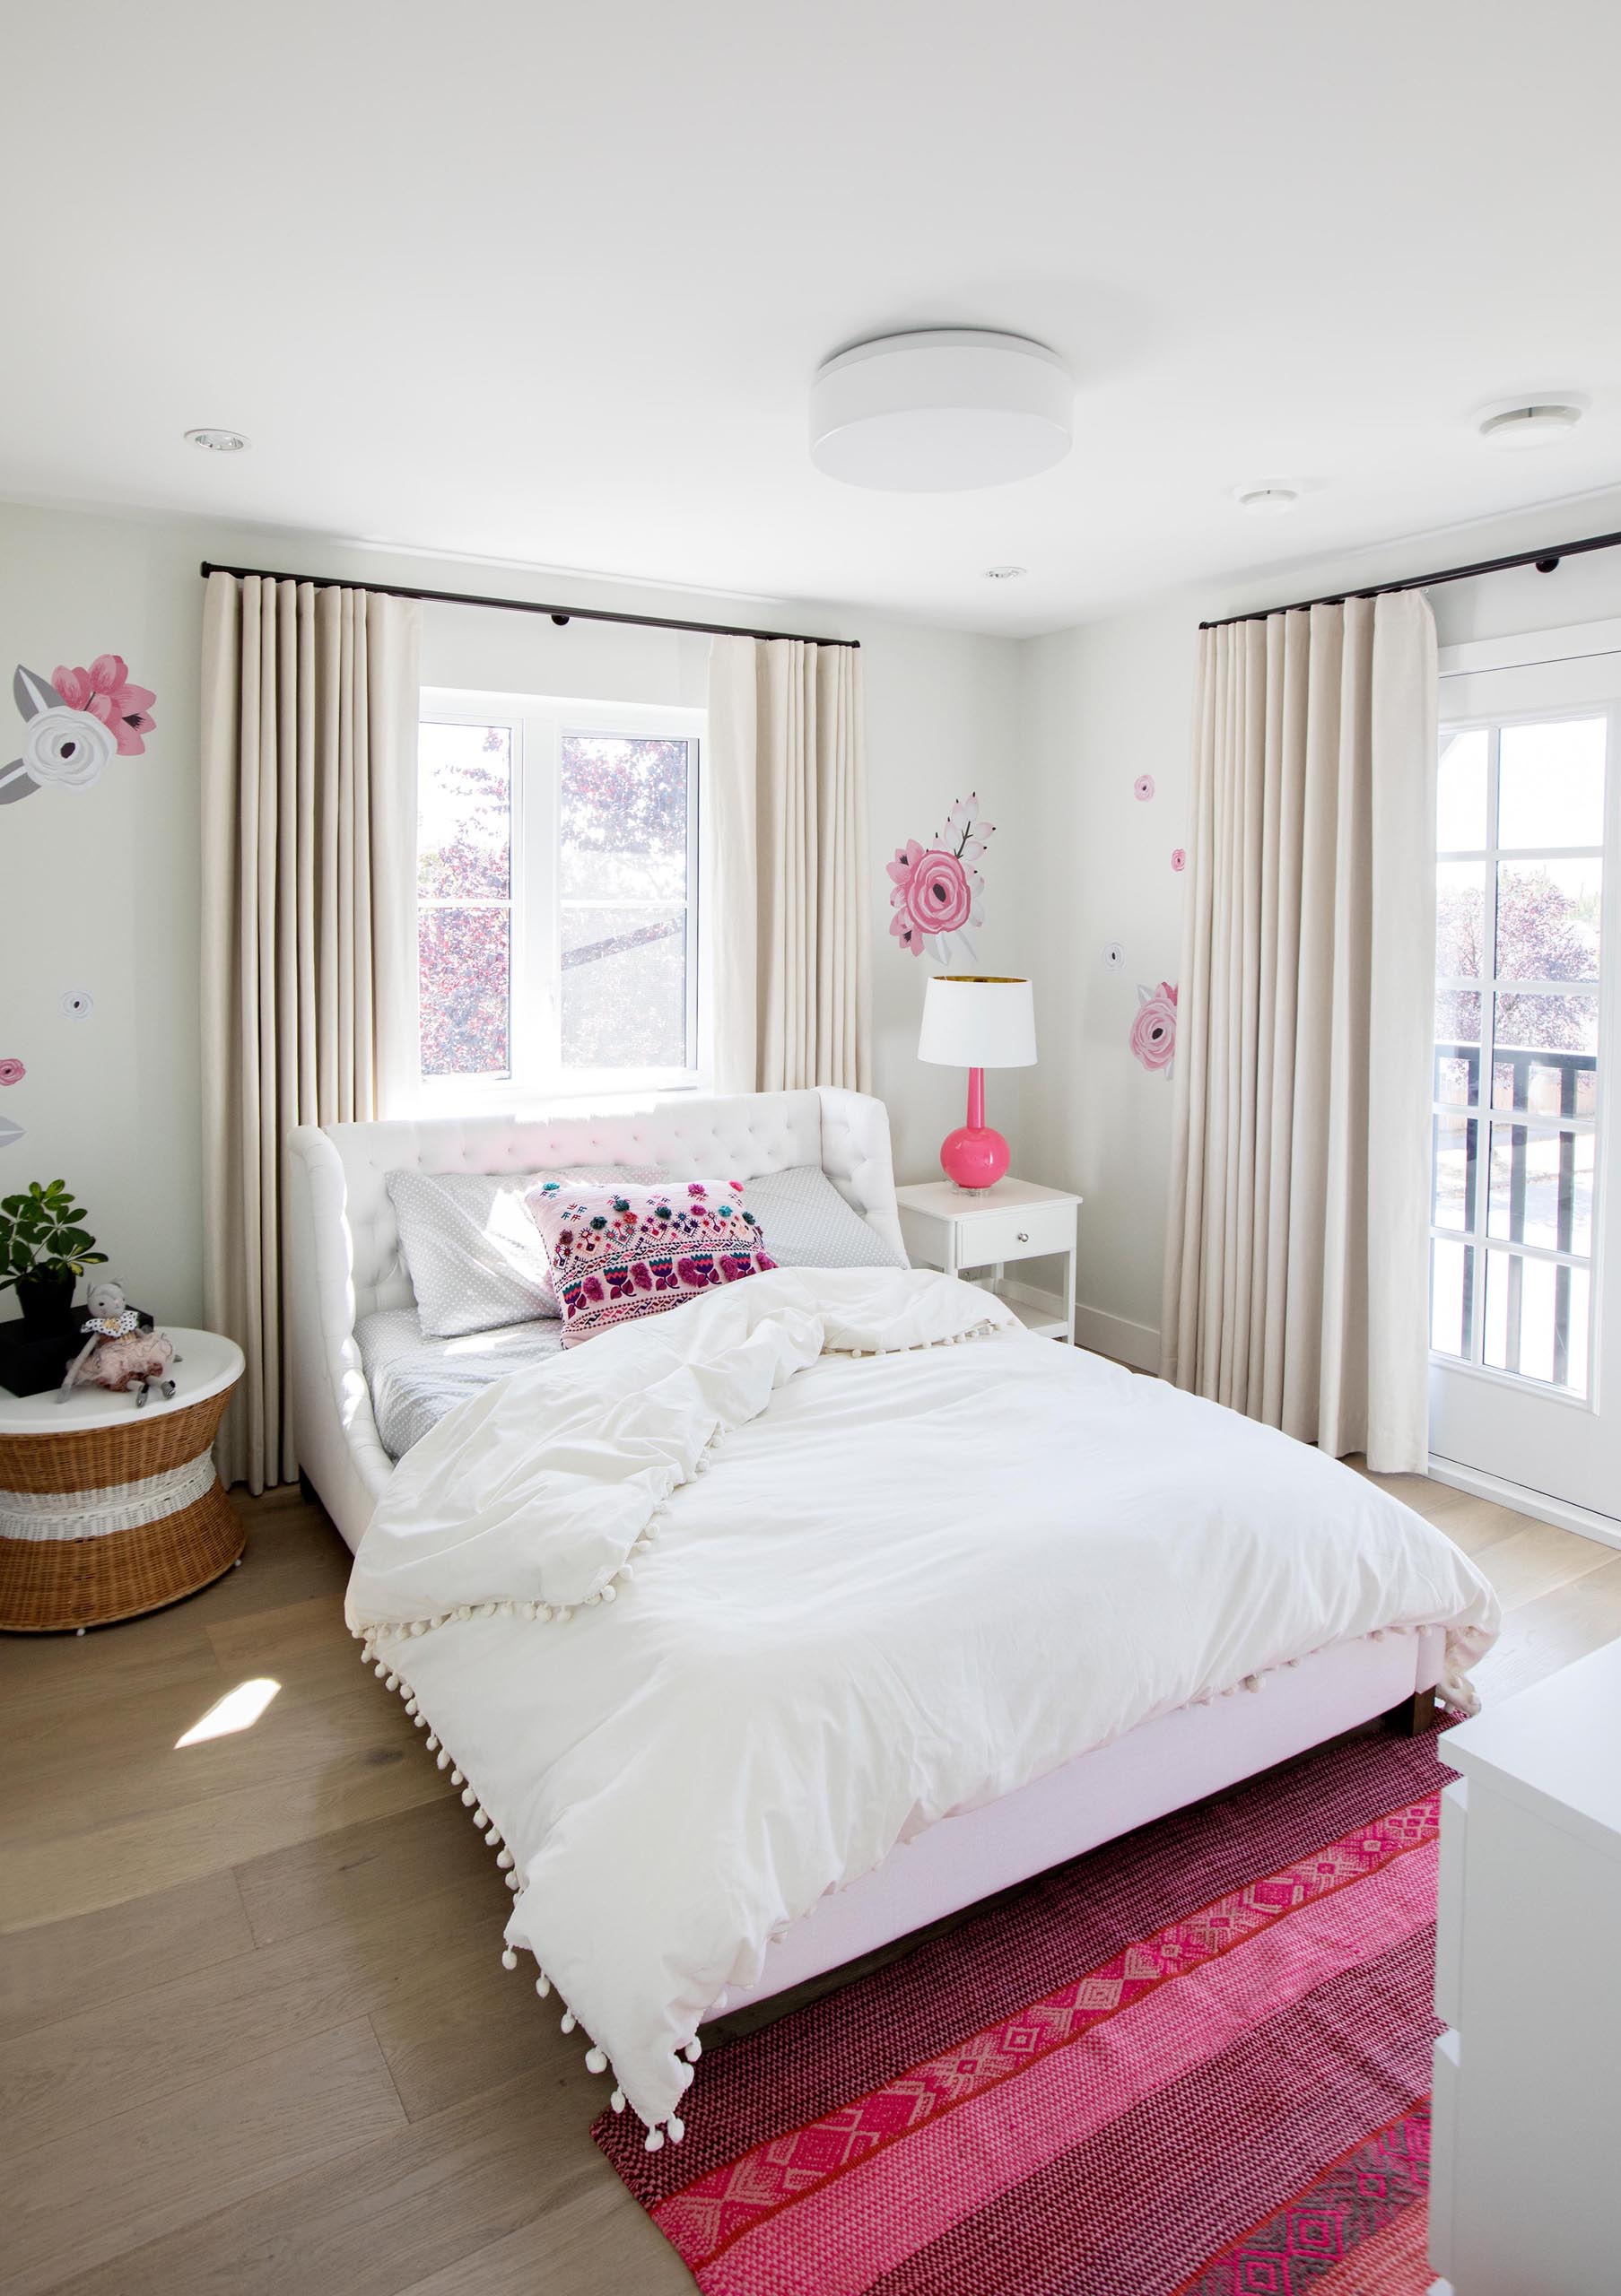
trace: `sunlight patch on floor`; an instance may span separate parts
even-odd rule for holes
[[[280,1683],[272,1678],[254,1678],[243,1682],[223,1695],[175,1743],[175,1750],[248,1729],[257,1722],[279,1691]]]

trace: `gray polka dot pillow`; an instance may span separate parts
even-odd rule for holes
[[[397,1221],[402,1252],[417,1301],[421,1331],[429,1339],[458,1336],[560,1314],[545,1243],[524,1207],[525,1193],[549,1178],[571,1183],[657,1182],[665,1178],[661,1168],[633,1166],[577,1166],[553,1172],[431,1174],[401,1169],[385,1176]]]
[[[800,1166],[751,1178],[746,1183],[748,1207],[757,1213],[777,1265],[784,1267],[904,1266],[905,1259],[850,1205],[820,1166]]]

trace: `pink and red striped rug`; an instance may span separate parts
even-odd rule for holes
[[[632,2116],[603,2116],[593,2133],[622,2177],[711,2296],[1418,2296],[1430,2283],[1425,2248],[1434,1913],[1441,1768],[1434,1742],[1373,1737],[1328,1749],[1093,1854],[833,1995],[705,2056],[689,2100],[685,2142],[649,2155]]]

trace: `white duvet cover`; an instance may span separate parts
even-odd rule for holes
[[[1233,1413],[1024,1331],[984,1292],[927,1271],[793,1271],[754,1278],[502,1380],[447,1416],[401,1463],[358,1550],[347,1614],[502,1836],[517,1888],[507,1939],[529,1950],[650,2134],[680,2135],[685,2046],[724,1987],[754,1982],[771,1937],[939,1817],[995,1799],[1148,1719],[1333,1643],[1375,1631],[1442,1624],[1454,1678],[1491,1643],[1498,1613],[1487,1582],[1435,1528],[1346,1467]]]

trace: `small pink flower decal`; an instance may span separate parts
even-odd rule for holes
[[[1155,990],[1140,984],[1137,992],[1139,1003],[1131,1024],[1130,1048],[1137,1058],[1151,1072],[1163,1069],[1169,1074],[1175,1049],[1178,993],[1176,986],[1162,981]]]
[[[1134,784],[1134,795],[1138,802],[1148,802],[1154,797],[1155,786],[1153,776],[1145,772],[1137,778]]]
[[[11,1086],[23,1080],[26,1074],[24,1064],[19,1059],[12,1057],[0,1058],[0,1086]]]
[[[145,735],[156,729],[151,711],[156,697],[153,691],[132,684],[124,658],[116,655],[103,653],[87,668],[58,665],[53,674],[53,684],[67,708],[85,711],[99,719],[115,736],[118,755],[143,755]]]
[[[1179,847],[1173,849],[1171,857],[1171,865],[1174,873],[1181,874],[1186,869],[1186,853],[1184,848]]]
[[[973,954],[966,929],[982,923],[983,879],[978,867],[995,826],[980,821],[977,793],[954,805],[942,832],[927,847],[913,838],[899,848],[885,866],[891,883],[891,933],[902,949],[919,956],[928,949],[941,961],[950,961],[954,936],[960,936],[963,953]]]

